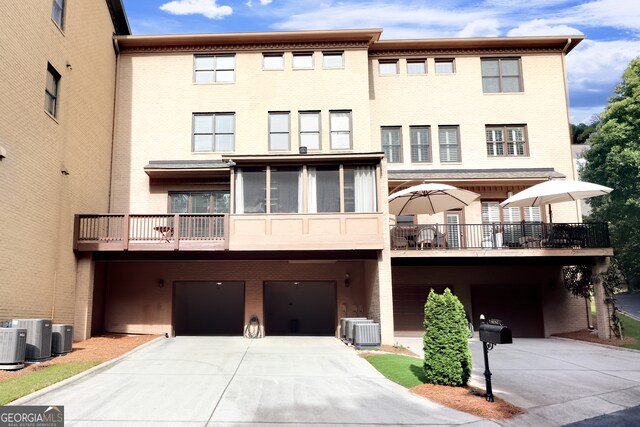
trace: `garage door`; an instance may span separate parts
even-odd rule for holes
[[[244,322],[244,282],[176,282],[174,297],[174,326],[176,335],[242,335]]]
[[[415,284],[407,285],[393,284],[393,302],[395,335],[400,336],[421,336],[424,332],[424,307],[430,290],[433,289],[438,293],[443,293],[446,287],[442,286]]]
[[[474,315],[474,325],[477,331],[480,314],[484,314],[487,319],[492,318],[502,320],[505,325],[511,327],[513,336],[525,338],[539,338],[544,337],[543,317],[539,285],[522,285],[471,285],[472,303],[472,308]]]
[[[336,321],[336,287],[335,282],[319,281],[279,282],[265,282],[264,287],[265,334],[270,335],[335,335]]]

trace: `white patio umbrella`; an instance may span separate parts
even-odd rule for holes
[[[539,206],[549,204],[549,210],[550,220],[552,223],[552,217],[551,204],[563,202],[574,201],[607,194],[614,189],[593,183],[581,181],[563,180],[550,180],[545,182],[535,185],[516,194],[500,203],[503,208],[514,207],[522,207]]]
[[[388,199],[390,213],[396,215],[425,214],[433,214],[453,209],[461,208],[468,205],[480,197],[477,193],[444,184],[434,183],[426,183],[413,186],[390,195]]]

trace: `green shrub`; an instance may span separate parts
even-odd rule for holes
[[[472,368],[472,359],[468,344],[468,323],[463,306],[455,295],[447,288],[442,296],[431,290],[425,305],[425,317],[424,324],[425,328],[424,341],[424,366],[427,382],[435,384],[460,386],[466,385],[470,377]]]

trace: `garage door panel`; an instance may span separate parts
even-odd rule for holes
[[[474,325],[477,330],[480,314],[484,314],[487,319],[498,319],[511,328],[514,337],[529,338],[544,338],[544,329],[540,290],[538,285],[533,284],[527,285],[522,284],[494,285],[483,284],[481,285],[471,285],[472,305],[474,316]]]
[[[265,331],[267,335],[327,335],[331,336],[335,334],[336,316],[336,293],[335,282],[319,281],[307,282],[265,282],[264,287]]]
[[[176,282],[174,298],[174,322],[176,335],[242,335],[244,320],[244,282]]]
[[[424,319],[424,307],[429,293],[431,289],[438,293],[443,293],[446,287],[445,285],[435,285],[413,284],[408,285],[398,284],[393,284],[393,297],[394,327],[396,334],[421,335],[424,331],[423,323]]]

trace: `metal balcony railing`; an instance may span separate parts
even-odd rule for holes
[[[519,249],[542,248],[610,248],[610,243],[607,223],[558,223],[522,222],[520,223],[462,224],[420,224],[391,226],[391,248],[398,250],[449,249],[467,249],[510,248]]]

